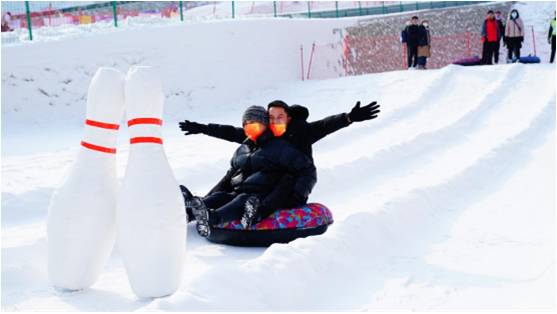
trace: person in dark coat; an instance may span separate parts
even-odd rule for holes
[[[425,19],[420,26],[420,37],[418,43],[418,69],[426,69],[427,58],[431,57],[431,37],[429,27],[429,22]]]
[[[554,14],[554,18],[550,21],[550,25],[548,33],[548,43],[551,44],[551,48],[550,63],[554,62],[556,47],[556,18]]]
[[[289,106],[280,99],[267,104],[270,117],[270,127],[274,135],[291,143],[294,147],[313,160],[312,151],[312,145],[326,136],[353,123],[374,119],[380,112],[378,103],[373,102],[361,108],[359,100],[349,113],[344,113],[330,116],[320,120],[312,122],[307,121],[309,114],[307,108],[299,105]],[[294,178],[286,172],[277,184],[272,192],[261,200],[258,219],[262,219],[273,213],[276,209],[296,207],[299,202],[292,195],[292,189]],[[210,124],[206,125],[186,120],[179,123],[181,129],[186,135],[197,134],[203,134],[233,142],[242,143],[246,138],[244,129],[228,125]],[[231,173],[227,173],[209,193],[221,190],[223,185],[230,180]],[[182,191],[188,194],[182,186]]]
[[[406,32],[407,56],[408,68],[416,68],[418,63],[418,47],[420,39],[423,37],[423,32],[421,28],[418,24],[418,16],[413,16],[411,20],[411,24],[407,27]]]
[[[505,31],[505,26],[503,22],[503,18],[500,11],[499,10],[495,12],[495,18],[498,24],[499,30],[499,38],[497,41],[495,48],[494,55],[493,54],[495,64],[498,64],[499,60],[500,50],[500,43],[502,38],[503,38]]]
[[[227,173],[225,181],[203,198],[191,196],[185,200],[196,219],[198,232],[203,236],[208,236],[210,232],[210,226],[239,219],[245,228],[251,225],[259,214],[258,210],[260,200],[273,191],[275,186],[286,172],[292,176],[292,197],[299,207],[304,204],[316,183],[316,170],[311,159],[295,148],[287,141],[274,135],[268,127],[269,119],[267,111],[262,106],[251,106],[244,113],[242,119],[245,134],[247,137],[235,152],[231,160],[231,166]]]
[[[499,41],[501,36],[499,26],[494,16],[494,12],[491,10],[489,10],[486,19],[482,25],[481,32],[481,39],[483,44],[482,57],[482,64],[493,64],[493,56],[495,52],[498,39]]]

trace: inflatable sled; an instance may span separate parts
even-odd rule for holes
[[[323,234],[333,222],[332,214],[328,208],[321,204],[315,203],[310,203],[299,208],[279,210],[275,212],[255,225],[252,226],[247,229],[243,228],[239,220],[229,222],[212,227],[210,234],[207,239],[212,242],[238,246],[263,247],[269,246],[274,243],[287,243],[297,238]]]
[[[481,58],[478,56],[474,56],[472,57],[462,58],[457,60],[452,63],[456,65],[467,66],[471,66],[480,65],[481,63]]]
[[[528,64],[540,63],[541,62],[540,58],[536,56],[528,55],[529,56],[521,57],[520,57],[518,61],[521,63]]]

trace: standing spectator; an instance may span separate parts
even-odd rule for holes
[[[420,31],[421,29],[418,47],[418,69],[426,69],[427,58],[431,57],[431,39],[428,20],[424,20],[420,27]]]
[[[513,9],[510,13],[506,23],[505,32],[505,40],[508,50],[507,63],[516,62],[520,57],[520,50],[522,46],[522,42],[524,41],[524,25],[521,19],[517,10]]]
[[[483,44],[482,55],[482,64],[492,64],[493,56],[494,55],[497,42],[500,37],[499,29],[497,21],[495,20],[494,13],[491,9],[487,13],[487,17],[482,25],[481,34],[481,39]]]
[[[1,32],[8,32],[13,31],[10,26],[12,17],[11,12],[7,12],[6,14],[2,15],[1,26]]]
[[[550,63],[553,63],[555,57],[556,45],[556,18],[554,14],[554,18],[550,21],[550,25],[548,35],[548,41],[551,45],[551,50]]]
[[[494,54],[494,64],[498,64],[500,52],[500,44],[501,40],[504,35],[505,31],[505,27],[503,21],[502,14],[501,16],[501,11],[497,10],[495,13],[495,18],[498,24],[499,30],[499,38],[497,41]]]
[[[413,16],[411,20],[411,24],[407,27],[406,32],[407,53],[408,59],[408,68],[415,68],[417,65],[418,44],[421,30],[418,24],[418,16]]]
[[[405,24],[405,28],[402,30],[401,35],[401,43],[406,44],[407,42],[407,36],[408,26],[410,25],[410,21],[407,21]]]

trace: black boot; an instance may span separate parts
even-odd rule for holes
[[[209,217],[210,213],[203,200],[199,197],[193,196],[190,202],[191,209],[196,221],[196,229],[199,235],[203,237],[208,237],[210,234],[210,228]]]
[[[258,221],[259,213],[259,209],[261,205],[261,203],[258,197],[256,196],[251,196],[246,200],[245,204],[244,211],[243,215],[241,219],[241,223],[244,228],[245,229],[250,226],[257,221]]]
[[[179,185],[180,189],[184,199],[185,208],[187,216],[187,221],[188,223],[194,220],[194,216],[192,210],[192,201],[194,197],[192,193],[183,185]]]

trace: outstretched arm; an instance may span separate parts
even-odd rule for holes
[[[187,120],[179,123],[180,129],[185,132],[185,135],[198,134],[204,134],[213,137],[237,143],[241,144],[245,140],[246,136],[243,129],[228,125],[212,124],[206,125]]]
[[[330,116],[320,120],[309,123],[309,132],[310,140],[312,144],[318,141],[324,137],[349,125],[353,122],[359,122],[376,118],[379,112],[379,106],[375,101],[361,108],[359,100],[349,113],[344,113]]]

